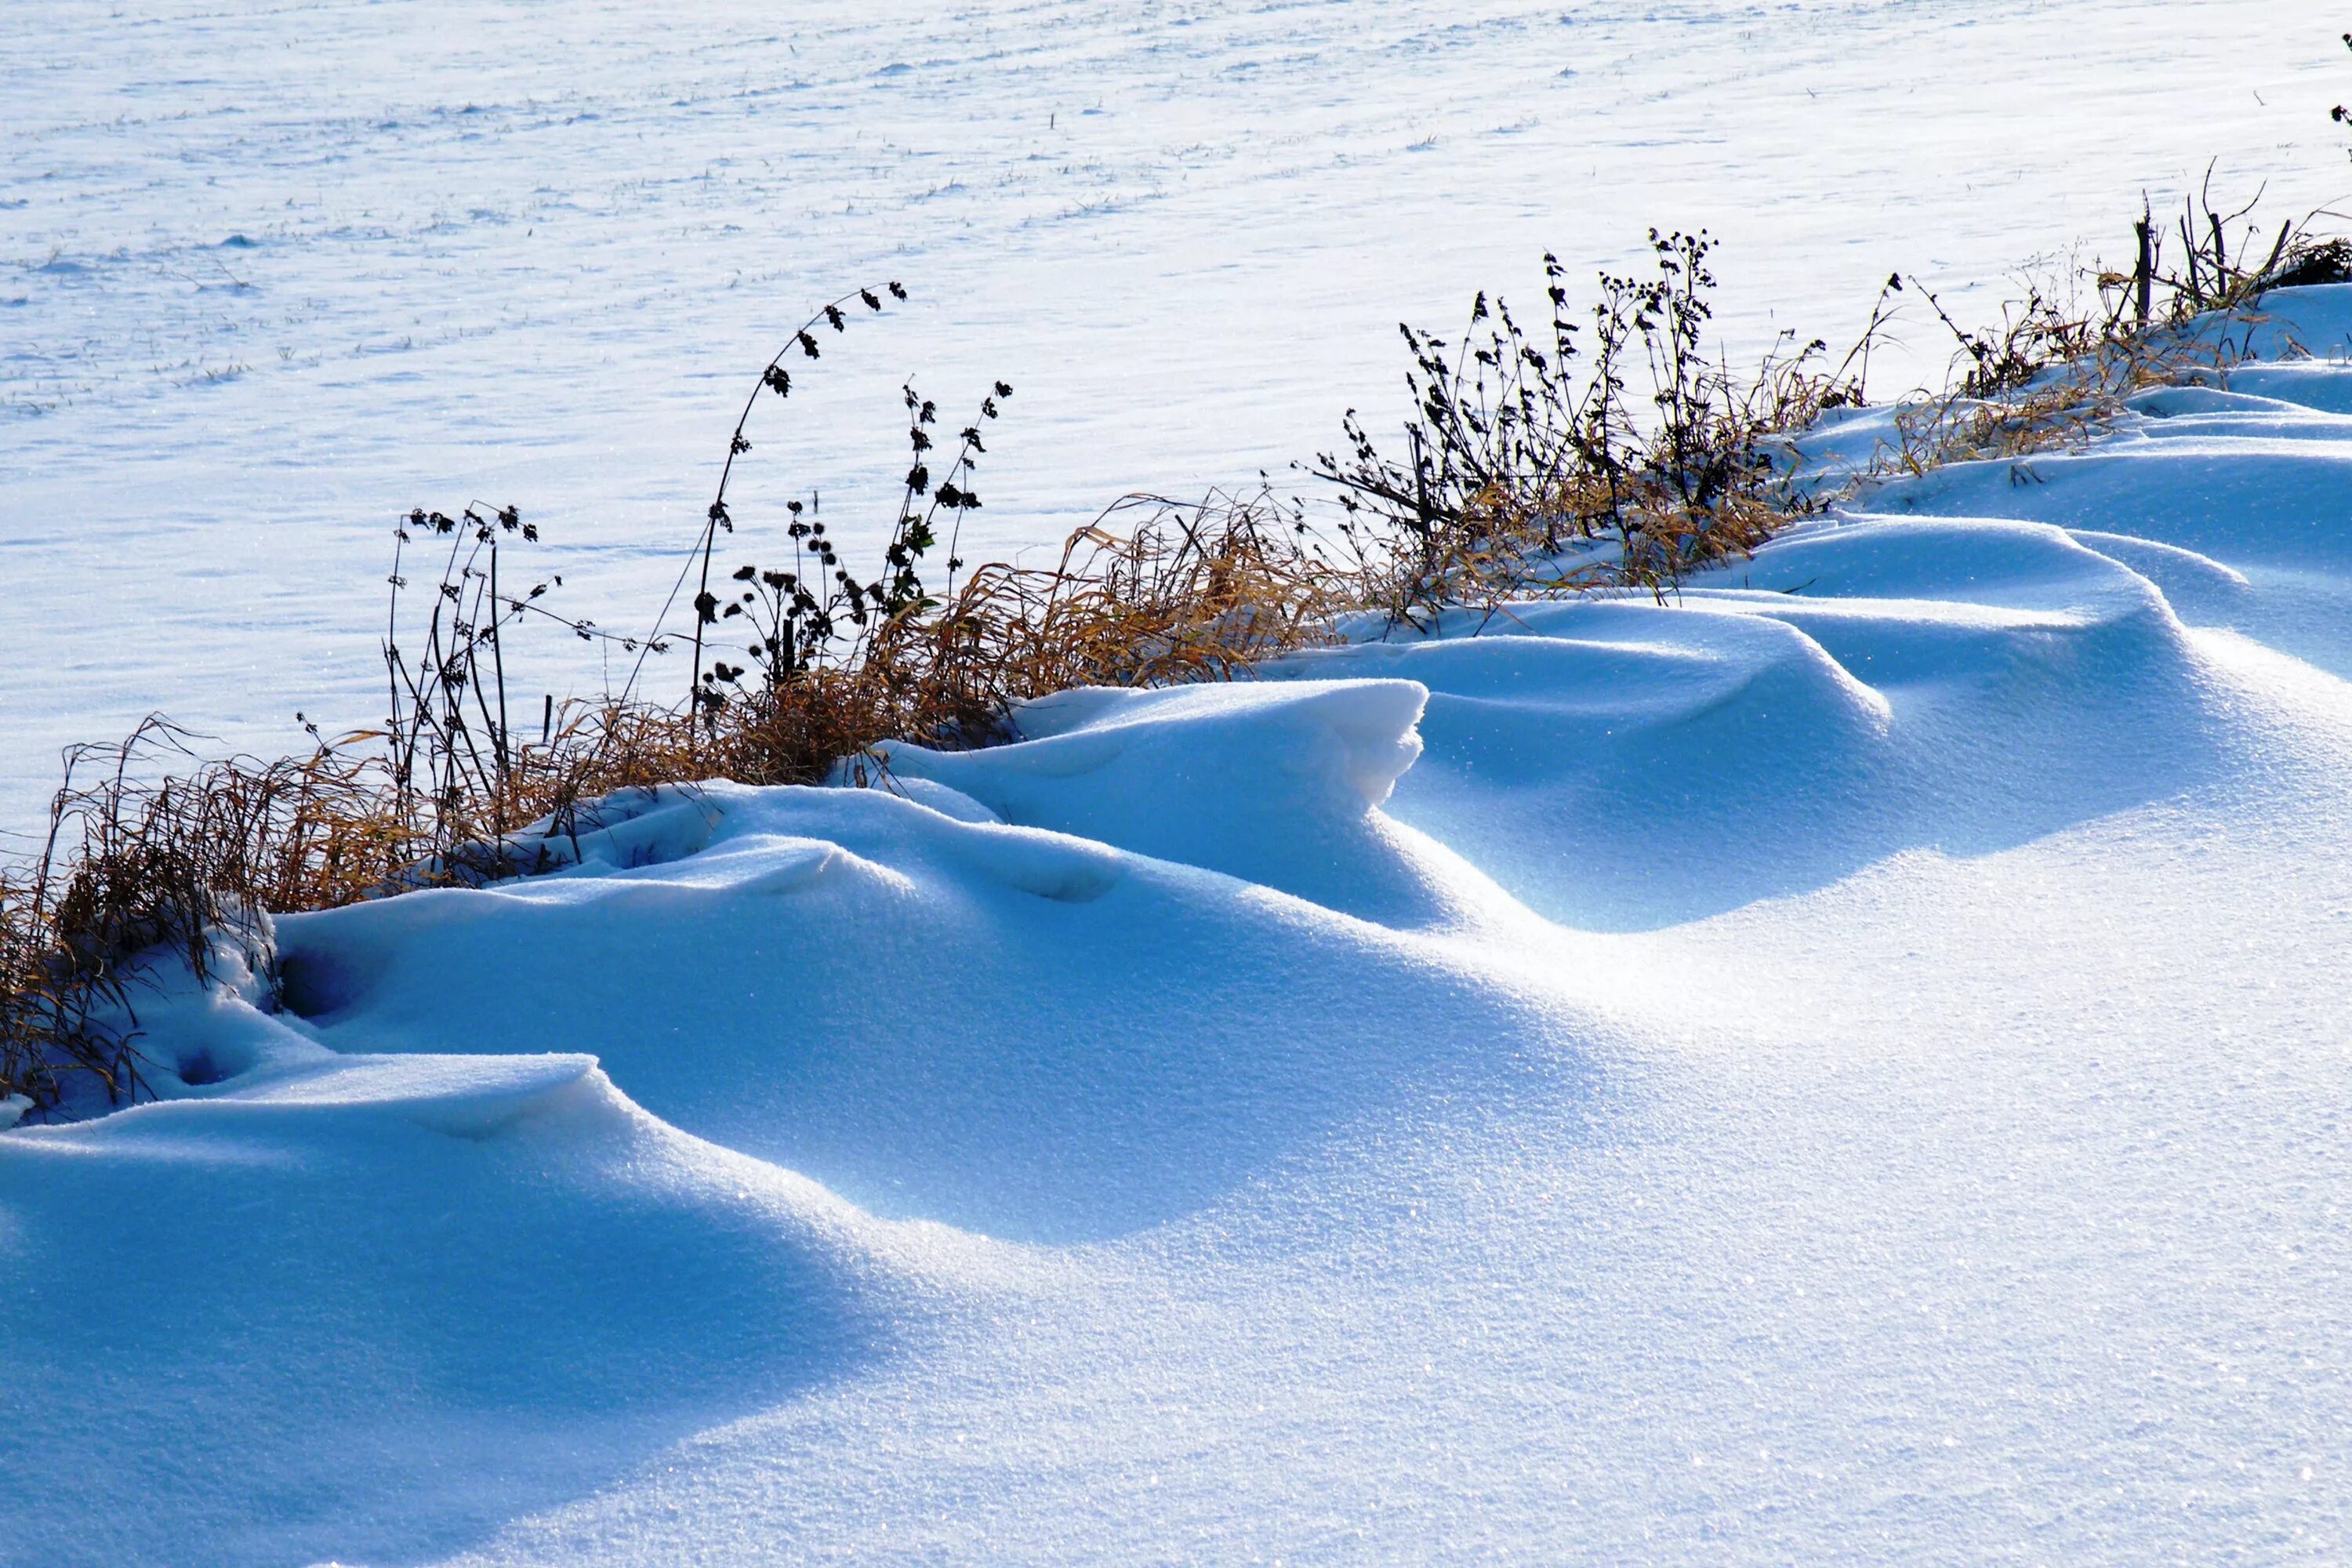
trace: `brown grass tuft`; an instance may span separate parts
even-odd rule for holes
[[[197,762],[184,731],[152,717],[120,744],[72,748],[38,860],[0,879],[0,1094],[21,1095],[45,1110],[76,1100],[123,1103],[142,1088],[135,992],[148,962],[159,957],[209,980],[225,942],[252,968],[266,971],[269,959],[267,910],[303,910],[344,902],[382,886],[386,872],[414,859],[423,843],[383,806],[389,797],[382,762],[320,746],[304,757]],[[154,778],[156,767],[192,763],[186,771]]]

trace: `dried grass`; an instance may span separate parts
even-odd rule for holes
[[[384,764],[322,745],[300,758],[198,761],[184,731],[152,717],[121,743],[69,750],[41,855],[32,866],[0,877],[0,1094],[20,1095],[45,1110],[74,1100],[123,1103],[142,1088],[135,992],[148,963],[161,957],[209,980],[226,942],[252,968],[268,964],[268,910],[303,910],[346,902],[381,887],[386,871],[409,862],[424,846],[386,805]],[[156,780],[156,766],[189,765]]]
[[[1914,475],[1956,462],[2014,460],[2052,450],[2080,450],[2122,418],[2132,395],[2157,386],[2225,381],[2231,369],[2249,357],[2253,330],[2270,324],[2260,310],[2263,297],[2273,289],[2352,280],[2352,242],[2315,232],[2319,214],[2283,222],[2273,235],[2248,220],[2261,196],[2225,215],[2213,205],[2208,180],[2168,226],[2147,211],[2134,226],[2137,257],[2133,271],[2077,268],[2053,283],[2029,285],[2024,298],[2005,307],[2000,323],[1970,331],[1954,321],[1932,291],[1912,282],[1958,345],[1945,389],[1909,400],[1897,413],[1898,440],[1864,480]]]
[[[211,976],[225,949],[269,978],[268,911],[320,909],[433,885],[477,885],[557,867],[614,792],[722,777],[757,784],[889,782],[883,741],[969,749],[1016,739],[1019,704],[1062,689],[1231,679],[1365,616],[1400,628],[1513,597],[1619,590],[1666,596],[1694,570],[1743,554],[1828,498],[1788,470],[1789,438],[1832,408],[1863,403],[1871,350],[1906,284],[1893,278],[1855,348],[1832,368],[1821,342],[1783,345],[1750,375],[1706,357],[1708,239],[1653,233],[1654,277],[1605,278],[1586,318],[1571,320],[1558,263],[1549,258],[1549,330],[1531,334],[1482,294],[1458,343],[1405,328],[1415,412],[1392,458],[1349,415],[1347,448],[1307,466],[1341,502],[1328,531],[1267,489],[1188,502],[1129,496],[1071,537],[1054,566],[965,565],[955,552],[988,425],[1013,390],[998,382],[943,457],[934,447],[938,409],[908,388],[909,471],[876,575],[857,576],[810,503],[787,508],[788,562],[721,570],[718,546],[738,529],[727,489],[761,400],[790,395],[786,356],[818,357],[817,333],[905,291],[861,289],[824,309],[763,368],[731,435],[725,475],[671,597],[648,634],[623,637],[548,608],[552,578],[521,588],[502,556],[537,541],[512,508],[412,513],[402,526],[383,644],[390,705],[385,725],[282,759],[199,760],[184,732],[152,719],[121,745],[74,750],[38,859],[0,875],[0,1094],[42,1116],[126,1101],[143,1091],[136,993],[155,965]],[[2352,247],[2289,224],[2268,247],[2227,244],[2231,223],[2194,202],[2180,222],[2178,266],[2145,216],[2135,271],[2093,275],[2096,306],[2076,310],[2037,289],[1989,331],[1964,331],[1927,296],[1960,345],[1948,388],[1898,411],[1898,440],[1864,480],[2085,443],[2147,385],[2225,374],[2244,346],[2200,319],[2216,308],[2246,321],[2266,288],[2352,277]],[[517,733],[507,702],[503,640],[533,620],[619,647],[632,660],[620,691],[542,710],[537,738]],[[690,643],[689,696],[672,707],[640,694],[648,659]],[[402,620],[409,553],[442,546],[419,626]],[[691,582],[691,638],[667,625]]]
[[[1541,332],[1524,330],[1503,301],[1478,296],[1465,336],[1453,343],[1405,325],[1413,405],[1400,456],[1382,449],[1349,411],[1343,453],[1319,455],[1310,472],[1334,488],[1347,516],[1337,531],[1351,552],[1362,603],[1395,622],[1425,625],[1448,608],[1535,594],[1632,587],[1662,596],[1692,571],[1746,553],[1811,500],[1774,460],[1775,439],[1811,422],[1823,409],[1861,396],[1853,356],[1834,372],[1819,367],[1820,341],[1790,352],[1788,340],[1750,376],[1706,357],[1703,336],[1711,313],[1708,236],[1651,233],[1654,277],[1603,277],[1588,321],[1573,320],[1557,258],[1546,257],[1549,321]],[[1633,376],[1646,376],[1646,398],[1628,394]]]

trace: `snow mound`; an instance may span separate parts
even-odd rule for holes
[[[19,1131],[0,1142],[0,1317],[19,1401],[0,1443],[9,1471],[44,1497],[130,1490],[173,1499],[168,1509],[30,1510],[11,1524],[11,1561],[281,1561],[450,1548],[495,1521],[598,1484],[685,1433],[841,1377],[888,1351],[917,1298],[913,1244],[859,1216],[805,1180],[678,1134],[629,1104],[587,1056],[335,1057],[278,1063],[207,1098],[150,1103],[91,1123]]]
[[[1422,752],[1415,728],[1428,693],[1411,680],[1199,685],[1155,690],[1076,689],[1025,705],[1017,716],[1022,742],[981,752],[937,752],[903,745],[889,750],[893,773],[952,787],[1002,820],[1087,837],[1145,856],[1213,869],[1389,925],[1430,925],[1461,915],[1438,885],[1444,873],[1415,866],[1416,849],[1375,812]]]
[[[496,889],[436,891],[280,921],[289,1001],[337,1051],[589,1051],[636,1102],[685,1131],[806,1173],[877,1214],[937,1219],[1004,1238],[1066,1241],[1121,1234],[1189,1211],[1432,1069],[1430,1037],[1521,1037],[1538,1023],[1461,954],[1230,876],[1037,828],[960,820],[885,792],[706,785],[696,799],[715,819],[709,847],[680,860],[618,868],[596,864]],[[1379,840],[1355,837],[1376,773],[1344,773],[1339,749],[1279,781],[1243,769],[1218,785],[1214,758],[1265,757],[1286,733],[1328,734],[1350,691],[1231,688],[1224,702],[1141,705],[1102,755],[1048,742],[1008,749],[1010,767],[941,769],[1011,808],[1048,810],[1058,796],[1040,757],[1081,758],[1141,781],[1173,753],[1156,712],[1196,764],[1158,795],[1159,824],[1105,805],[1096,817],[1169,849],[1206,846],[1234,812],[1270,855],[1286,798],[1304,867],[1370,862]],[[1365,884],[1465,903],[1497,895],[1457,861],[1371,865]],[[1362,689],[1392,755],[1419,689],[1384,682]],[[1202,976],[1229,1002],[1202,1008]]]
[[[2074,531],[2084,543],[2148,576],[2189,624],[2238,633],[2340,677],[2352,677],[2352,542],[2339,502],[2352,472],[2352,285],[2274,292],[2264,300],[2265,321],[2252,335],[2265,354],[2299,345],[2333,357],[2250,363],[2212,376],[2206,386],[2168,389],[2138,399],[2139,414],[2115,437],[2086,450],[2040,454],[2011,463],[1960,465],[1890,489],[1876,504],[1911,514],[1990,513],[2048,522]]]
[[[1317,650],[1223,688],[1066,694],[1021,711],[1022,742],[976,754],[894,749],[888,789],[665,788],[616,799],[549,874],[280,921],[277,967],[141,1002],[163,1100],[83,1125],[0,1131],[0,1351],[24,1391],[0,1451],[32,1507],[1,1550],[34,1561],[1430,1561],[1885,1562],[2331,1560],[2347,1538],[2352,1371],[2337,1321],[2352,1264],[2352,1071],[2342,1024],[2352,846],[2350,367],[2305,361],[2143,398],[2097,446],[1891,483],[1666,598],[1514,604],[1416,637]],[[2265,331],[2326,337],[2344,296],[2279,299]]]
[[[1664,925],[1824,882],[1906,847],[1979,854],[2182,785],[2209,767],[2219,742],[2182,628],[2151,580],[2051,528],[1990,519],[1897,521],[1866,519],[1790,532],[1738,567],[1699,579],[1668,603],[1630,598],[1515,605],[1490,617],[1458,616],[1432,639],[1322,650],[1292,662],[1299,671],[1410,676],[1432,693],[1421,728],[1428,755],[1396,788],[1393,815],[1459,851],[1535,910],[1590,929]]]

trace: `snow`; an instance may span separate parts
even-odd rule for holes
[[[13,1376],[38,1415],[8,1443],[27,1485],[61,1502],[11,1533],[12,1562],[250,1562],[402,1553],[467,1539],[507,1517],[574,1495],[581,1477],[642,1459],[709,1422],[840,1376],[877,1354],[894,1332],[890,1301],[921,1274],[923,1245],[854,1215],[806,1180],[688,1138],[631,1106],[586,1057],[350,1058],[217,1099],[165,1103],[72,1129],[17,1135],[6,1183],[11,1264],[5,1311]]]
[[[67,742],[119,736],[151,710],[269,754],[301,744],[297,710],[339,731],[382,717],[378,632],[392,520],[411,507],[513,502],[545,526],[562,607],[634,631],[653,614],[702,517],[733,410],[765,357],[824,299],[895,275],[915,301],[828,349],[782,420],[762,420],[738,509],[754,557],[777,495],[818,490],[838,536],[866,537],[891,515],[900,379],[960,410],[999,375],[1018,388],[982,476],[981,552],[1049,546],[1121,492],[1244,483],[1333,443],[1342,409],[1398,410],[1400,319],[1451,331],[1476,289],[1536,300],[1547,247],[1577,283],[1641,262],[1647,225],[1713,228],[1727,344],[1744,362],[1781,329],[1851,342],[1890,269],[1921,275],[1964,320],[1994,314],[2017,267],[2077,242],[2118,256],[2143,188],[2162,209],[2220,159],[2214,187],[2298,214],[2348,194],[2328,106],[2345,98],[2336,25],[2271,0],[1890,0],[1292,3],[992,0],[901,17],[859,4],[581,4],[523,12],[471,0],[273,6],[166,0],[107,13],[70,0],[13,0],[0,17],[0,829],[32,826]],[[1916,305],[1873,364],[1885,391],[1940,371],[1949,341]],[[593,658],[560,634],[515,649],[543,690],[593,687]]]
[[[0,1453],[34,1498],[9,1542],[23,1562],[1658,1561],[2336,1560],[2351,1528],[2352,1365],[2343,1333],[2352,1053],[2339,1017],[2352,921],[2352,631],[2325,465],[2352,462],[2344,365],[2314,360],[2152,397],[2095,447],[1931,473],[1693,583],[1681,597],[1519,605],[1484,626],[1297,657],[1256,683],[1048,699],[1019,743],[973,755],[898,751],[907,792],[713,786],[633,795],[563,870],[279,921],[285,1010],[255,981],[157,995],[143,1016],[166,1099],[100,1120],[0,1137],[1,1348],[24,1389]],[[2283,300],[2306,335],[2352,320],[2344,288]]]
[[[1023,716],[1027,740],[971,755],[897,749],[902,791],[645,791],[619,803],[575,865],[491,889],[435,890],[275,923],[284,1004],[225,952],[214,988],[165,982],[138,1001],[161,1100],[85,1122],[0,1131],[0,1467],[23,1500],[0,1563],[2340,1562],[2352,1540],[2352,288],[2276,295],[2272,355],[2320,354],[2148,395],[2085,450],[1952,468],[1872,492],[1660,604],[1642,598],[1512,605],[1437,634],[1303,654],[1251,682],[1157,692],[1072,692]],[[592,300],[562,331],[518,323],[448,403],[360,360],[221,386],[128,393],[8,426],[12,639],[77,603],[100,548],[153,564],[230,490],[324,481],[244,464],[289,431],[353,416],[351,485],[437,463],[581,366],[569,353],[643,368],[673,328]],[[1257,58],[1269,117],[1345,143],[1372,121],[1442,132],[1525,32],[1464,30],[1430,110],[1375,103],[1403,8],[1173,14],[1121,32],[1084,7],[980,8],[940,26],[1099,50],[1151,80]],[[1746,48],[1866,42],[1922,72],[2062,37],[2047,68],[2259,74],[2274,41],[2252,7],[2169,7],[2161,37],[2121,7],[1978,8],[2007,32],[1956,56],[1960,8],[1573,14],[1620,47],[1675,28],[1698,82]],[[265,185],[400,27],[454,9],[88,24],[79,53],[12,9],[47,70],[287,82],[281,125],[223,169]],[[189,559],[221,596],[178,609],[190,646],[142,662],[200,692],[257,659],[276,691],[340,679],[297,638],[342,612],[328,596],[283,616],[249,582],[236,541]],[[583,87],[546,119],[652,111],[696,71],[730,89],[761,52],[697,54],[661,12],[570,12]],[[583,488],[660,456],[691,396],[634,370],[548,405],[543,454]],[[85,633],[49,629],[0,676],[79,724],[107,710]],[[851,16],[821,91],[878,95],[951,58]],[[153,154],[72,91],[46,110],[58,145]],[[527,74],[519,19],[412,36]],[[1119,468],[1088,425],[1047,416],[1073,494]],[[1085,311],[1045,311],[1037,349],[1107,384]],[[1245,451],[1234,382],[1189,402],[1200,451]],[[1254,40],[1323,26],[1327,89]],[[1269,383],[1254,431],[1269,442],[1321,416]],[[378,172],[430,177],[475,142],[418,142]],[[138,412],[156,458],[69,448]],[[570,232],[647,238],[678,193]],[[1884,431],[1881,411],[1808,442],[1832,463]],[[336,81],[259,65],[254,38],[299,45]],[[640,388],[646,421],[589,463],[598,427]],[[849,256],[890,226],[869,213],[811,232]],[[2190,131],[2158,94],[2129,125],[2168,147]],[[1940,79],[1916,138],[1989,77]],[[1253,172],[1198,210],[1283,200]],[[614,584],[668,558],[603,541]],[[323,237],[283,264],[326,289]]]

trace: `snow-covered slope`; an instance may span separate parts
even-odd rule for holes
[[[572,870],[495,890],[435,892],[280,922],[287,1012],[262,1013],[239,991],[157,1000],[146,1020],[173,1098],[89,1124],[0,1135],[0,1352],[17,1386],[0,1455],[22,1495],[0,1561],[72,1562],[2337,1562],[2352,1540],[2352,577],[2336,480],[2352,468],[2351,368],[2311,360],[2155,395],[2095,450],[1944,470],[1782,539],[1675,601],[1527,605],[1470,634],[1323,652],[1229,689],[1066,695],[1031,710],[1028,742],[973,755],[898,754],[907,794],[719,787],[641,798]],[[2352,289],[2280,298],[2305,342],[2343,340]]]
[[[392,520],[411,507],[513,502],[546,527],[568,611],[639,630],[700,521],[734,408],[764,359],[818,302],[884,276],[903,278],[915,303],[810,365],[788,417],[761,425],[737,512],[755,526],[779,491],[820,491],[836,535],[857,542],[895,514],[901,378],[960,411],[998,375],[1019,388],[983,473],[974,556],[1050,546],[1119,493],[1244,483],[1331,444],[1343,408],[1400,412],[1399,319],[1450,330],[1477,289],[1538,299],[1542,251],[1558,250],[1574,285],[1640,264],[1648,225],[1713,228],[1727,350],[1742,364],[1782,330],[1850,342],[1890,269],[1928,278],[1964,320],[1992,316],[2027,258],[2082,240],[2116,258],[2145,189],[2162,211],[2219,159],[2216,196],[2267,192],[2279,216],[2343,200],[2352,183],[2326,110],[2346,98],[2338,16],[2287,0],[981,0],[919,9],[847,0],[572,0],[519,7],[494,0],[7,1],[0,22],[0,832],[35,823],[67,742],[116,738],[153,710],[268,755],[301,745],[297,710],[336,732],[380,719],[382,597]],[[1882,394],[1941,370],[1950,342],[1921,310],[1876,357]],[[510,649],[538,690],[591,690],[603,673],[560,633]]]

